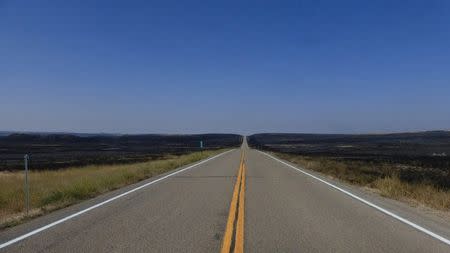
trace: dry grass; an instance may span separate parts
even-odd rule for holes
[[[276,155],[281,158],[300,165],[304,168],[320,172],[350,183],[375,189],[377,189],[383,196],[399,200],[403,200],[412,203],[416,203],[440,210],[450,211],[450,190],[442,189],[430,182],[418,182],[413,183],[401,180],[396,174],[397,168],[393,164],[372,163],[364,161],[343,161],[325,157],[314,157],[277,153]]]
[[[433,186],[429,184],[412,184],[404,182],[394,176],[395,177],[381,178],[375,181],[372,185],[373,188],[379,189],[382,195],[388,197],[400,200],[408,200],[425,205],[426,206],[446,211],[450,211],[450,191],[442,190]]]
[[[84,200],[98,195],[151,177],[222,152],[223,150],[211,151],[198,152],[185,155],[167,157],[166,159],[132,164],[116,165],[97,165],[69,168],[61,170],[43,171],[32,171],[29,175],[31,215],[34,216]],[[0,174],[0,227],[11,225],[16,223],[24,218],[24,172],[4,172]]]

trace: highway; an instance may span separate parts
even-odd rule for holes
[[[450,252],[450,225],[446,219],[396,201],[386,199],[355,187],[343,184],[321,175],[298,168],[259,151],[251,149],[244,143],[242,148],[230,151],[197,164],[191,165],[124,188],[32,220],[20,225],[0,231],[0,252],[243,252]]]

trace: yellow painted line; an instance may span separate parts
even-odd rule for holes
[[[242,176],[240,194],[239,199],[238,218],[236,228],[234,253],[243,253],[244,251],[244,228],[245,206],[245,191],[246,173],[246,169],[245,162],[242,166]]]
[[[226,228],[223,240],[221,251],[221,253],[229,253],[231,249],[231,245],[232,243],[234,226],[238,201],[240,184],[241,184],[241,180],[243,165],[242,167],[243,155],[241,152],[241,160],[237,178],[234,188],[227,222]]]

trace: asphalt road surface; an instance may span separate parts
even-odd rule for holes
[[[288,252],[450,252],[450,225],[446,219],[392,200],[385,199],[352,186],[345,185],[314,173],[306,174],[261,152],[249,149],[244,144],[242,149],[233,150],[195,166],[189,166],[101,196],[74,206],[57,211],[15,227],[0,231],[0,252],[234,252]]]

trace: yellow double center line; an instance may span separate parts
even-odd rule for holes
[[[244,161],[245,155],[244,151],[242,151],[241,156],[239,169],[237,179],[234,188],[227,223],[226,229],[224,237],[222,244],[221,253],[228,253],[230,252],[239,253],[243,252],[244,248],[244,228],[245,196],[246,166]]]

